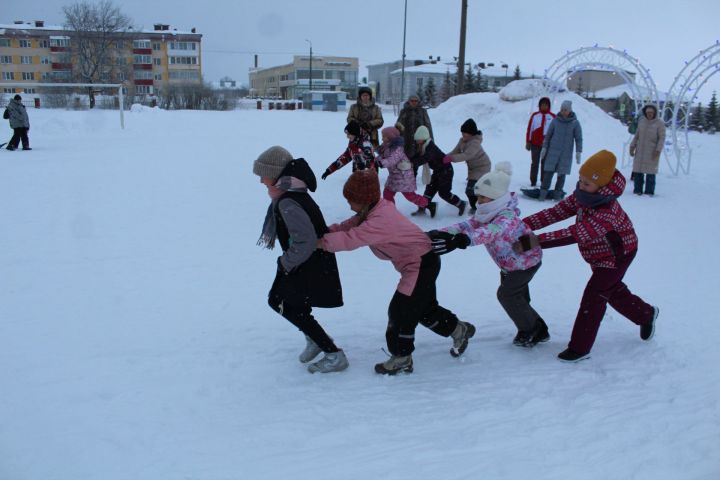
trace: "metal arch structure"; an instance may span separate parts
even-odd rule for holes
[[[663,109],[663,117],[669,124],[670,138],[666,140],[665,154],[668,158],[668,148],[675,155],[676,165],[673,171],[676,175],[681,171],[687,175],[690,170],[692,151],[689,140],[688,129],[690,118],[690,111],[693,101],[697,99],[699,91],[712,76],[720,71],[720,39],[715,44],[699,52],[693,59],[686,61],[685,65],[675,78],[669,90],[667,100]]]
[[[660,106],[658,90],[649,70],[635,57],[631,55],[625,50],[619,50],[612,47],[600,47],[596,45],[591,47],[582,47],[576,50],[568,51],[545,70],[543,79],[544,95],[552,95],[554,100],[555,94],[567,89],[566,85],[569,77],[576,72],[590,68],[600,68],[613,71],[623,79],[625,84],[629,88],[635,107],[635,111],[639,112],[646,103],[653,103]],[[623,150],[623,166],[626,162],[626,151],[630,142],[628,139]],[[631,78],[630,73],[635,73],[636,79]]]

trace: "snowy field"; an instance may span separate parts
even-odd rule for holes
[[[315,313],[348,356],[351,368],[339,374],[310,375],[296,359],[305,344],[301,334],[265,305],[278,254],[255,246],[269,199],[250,166],[262,150],[277,143],[310,162],[317,175],[345,148],[345,113],[293,111],[170,112],[147,109],[126,114],[126,130],[120,130],[117,111],[73,112],[31,109],[31,152],[0,152],[0,480],[476,479],[590,479],[715,480],[720,478],[720,325],[715,303],[720,268],[718,202],[720,136],[694,135],[692,174],[673,177],[663,162],[655,198],[636,197],[628,190],[621,200],[637,229],[641,248],[625,279],[631,290],[662,309],[653,341],[641,342],[637,327],[609,308],[590,359],[573,365],[560,362],[555,356],[566,347],[589,269],[574,246],[545,251],[543,266],[531,284],[534,306],[550,325],[551,341],[528,350],[511,345],[515,329],[495,298],[500,273],[483,247],[445,255],[438,285],[439,301],[479,329],[463,358],[450,358],[450,341],[419,327],[412,375],[385,378],[372,372],[374,363],[384,360],[386,309],[399,277],[390,263],[377,260],[368,249],[337,254],[346,306]],[[529,162],[523,139],[532,102],[504,103],[493,93],[458,96],[430,113],[439,147],[449,151],[457,142],[461,122],[472,116],[484,133],[484,146],[493,161],[508,160],[515,166],[512,189],[527,185]],[[572,93],[554,98],[553,112],[564,98],[572,98],[585,136],[585,156],[605,147],[619,155],[628,136],[624,127]],[[321,182],[315,196],[330,224],[352,214],[341,194],[349,166]],[[441,202],[437,218],[414,219],[425,231],[458,221],[457,209]],[[551,204],[521,199],[525,216]],[[455,193],[463,192],[465,166],[456,166]],[[408,215],[415,207],[398,196],[398,208]],[[392,110],[385,110],[386,126],[395,122]]]

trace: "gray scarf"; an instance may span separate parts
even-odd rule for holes
[[[303,181],[291,176],[284,176],[279,178],[274,187],[282,191],[282,194],[273,198],[267,210],[263,225],[261,234],[256,244],[265,248],[270,249],[274,248],[277,236],[277,221],[275,217],[274,210],[277,203],[284,194],[289,191],[307,192],[307,186]]]

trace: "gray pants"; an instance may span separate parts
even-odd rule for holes
[[[549,190],[551,185],[553,176],[555,172],[551,171],[544,171],[542,174],[541,186],[541,190]],[[562,192],[565,183],[565,179],[566,175],[558,173],[556,182],[555,187],[555,192]]]
[[[541,263],[526,270],[510,272],[501,272],[501,284],[497,291],[497,297],[500,303],[519,331],[529,332],[534,329],[537,319],[541,318],[537,312],[530,305],[530,295],[528,285],[540,267]]]

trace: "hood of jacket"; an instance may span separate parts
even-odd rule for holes
[[[316,176],[307,162],[302,157],[297,159],[294,159],[286,165],[279,176],[279,177],[288,176],[296,178],[304,182],[309,190],[313,192],[317,189],[317,183]]]
[[[569,123],[576,120],[578,118],[577,117],[574,111],[571,111],[569,115],[566,117],[560,114],[559,114],[555,117],[555,121],[556,120],[563,123]]]
[[[618,197],[621,196],[625,189],[626,185],[626,179],[620,171],[616,169],[609,183],[598,190],[598,193],[604,195],[613,195]]]

